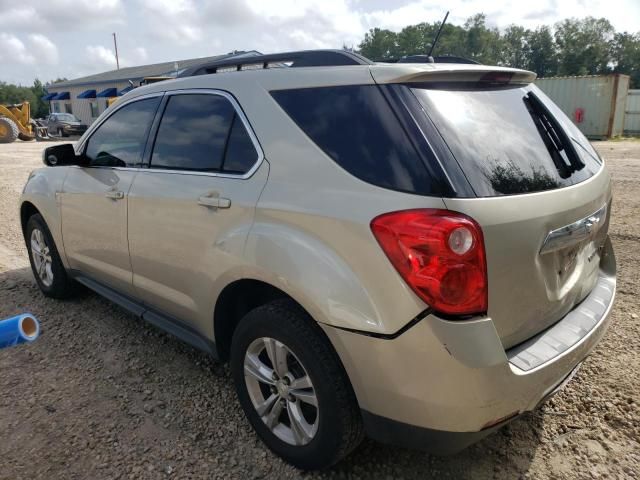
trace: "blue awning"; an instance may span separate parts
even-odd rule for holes
[[[131,85],[130,85],[125,88],[121,90],[118,92],[118,96],[121,96],[127,93],[133,89],[134,87]]]
[[[81,99],[96,98],[96,90],[94,89],[88,89],[90,90],[86,90],[78,95],[77,94],[77,98]]]
[[[103,98],[115,97],[118,96],[117,89],[118,88],[107,88],[96,95],[96,97]]]
[[[51,98],[51,100],[69,100],[70,98],[70,94],[67,90],[67,92],[59,92],[58,94]]]
[[[55,93],[49,93],[45,95],[40,98],[45,101],[49,101],[53,99],[53,98],[58,95]]]

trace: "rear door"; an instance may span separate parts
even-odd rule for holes
[[[485,239],[489,290],[489,313],[506,348],[530,337],[562,318],[591,291],[598,277],[601,247],[606,239],[611,194],[609,177],[598,156],[585,138],[543,93],[531,85],[462,83],[411,85],[411,90],[444,141],[475,194],[475,198],[444,198],[448,208],[471,216],[481,225]]]
[[[245,117],[236,101],[227,92],[195,90],[168,93],[153,147],[149,168],[142,169],[135,179],[129,195],[129,242],[133,272],[133,282],[138,296],[150,306],[180,320],[187,321],[203,334],[211,328],[214,284],[219,275],[237,265],[242,253],[246,236],[253,219],[255,205],[267,179],[268,165]]]
[[[102,122],[86,141],[83,151],[89,162],[87,167],[69,167],[60,198],[62,217],[62,228],[65,253],[72,268],[87,274],[91,277],[126,294],[132,293],[132,276],[127,236],[127,213],[128,193],[142,160],[149,131],[160,100],[160,95],[125,104]]]

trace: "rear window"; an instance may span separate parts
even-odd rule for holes
[[[273,91],[272,96],[301,129],[330,157],[345,170],[362,180],[375,185],[396,190],[426,194],[433,192],[436,187],[398,119],[376,85],[342,86]]]
[[[483,89],[461,87],[457,89],[435,88],[421,86],[412,90],[436,126],[478,196],[495,196],[549,190],[571,185],[584,181],[599,170],[601,163],[587,140],[562,112],[534,86],[493,88]]]

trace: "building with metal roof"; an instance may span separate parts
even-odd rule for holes
[[[235,51],[222,55],[182,60],[140,66],[126,67],[57,83],[47,86],[47,94],[42,98],[49,102],[51,112],[64,112],[71,113],[89,126],[107,107],[108,98],[124,95],[128,91],[139,85],[142,78],[166,76],[177,77],[187,69],[219,60],[230,58],[259,55],[258,51]]]

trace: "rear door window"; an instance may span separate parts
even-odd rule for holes
[[[332,159],[349,173],[368,183],[391,189],[415,193],[432,194],[436,188],[424,165],[398,119],[377,86],[373,85],[358,86],[342,86],[272,91],[271,95],[306,135]]]
[[[236,174],[245,174],[256,164],[258,153],[241,118],[230,101],[225,96],[214,94],[177,94],[169,98],[158,129],[151,159],[151,168],[192,171],[217,172]]]
[[[592,154],[588,141],[575,129],[569,129],[565,123],[569,121],[537,88],[515,86],[490,88],[462,87],[448,89],[425,86],[411,88],[414,93],[438,129],[478,196],[496,196],[548,190],[576,184],[594,175],[600,168],[601,164],[598,158]]]
[[[216,172],[221,170],[227,140],[234,114],[233,106],[227,99],[218,95],[200,94],[171,95],[166,106],[158,131],[151,160],[151,168]]]

